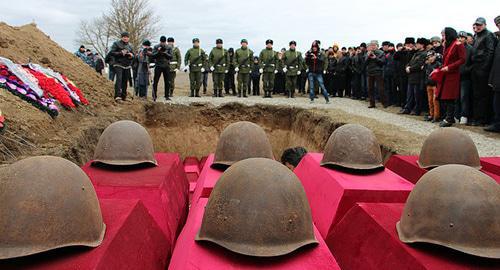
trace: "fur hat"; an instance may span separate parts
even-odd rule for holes
[[[411,37],[407,37],[406,39],[405,37],[405,44],[404,42],[405,46],[407,44],[415,44],[415,38]]]

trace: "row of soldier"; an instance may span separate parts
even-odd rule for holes
[[[241,47],[232,55],[224,48],[222,39],[217,39],[215,46],[208,55],[200,46],[200,41],[197,37],[192,40],[193,45],[186,53],[183,60],[179,48],[175,46],[175,38],[162,36],[159,44],[153,46],[149,40],[143,41],[141,49],[135,55],[129,43],[128,32],[123,32],[121,40],[114,43],[106,58],[106,62],[112,67],[116,79],[115,84],[115,100],[125,100],[127,95],[127,86],[129,81],[134,80],[136,93],[139,97],[146,98],[149,81],[150,68],[154,65],[154,72],[152,90],[152,97],[155,102],[158,98],[158,86],[159,80],[163,75],[165,99],[169,101],[175,89],[176,74],[181,70],[181,65],[184,64],[183,72],[189,72],[190,88],[190,97],[200,97],[200,89],[203,84],[206,92],[206,81],[208,72],[212,72],[214,93],[213,97],[223,97],[225,77],[230,71],[230,67],[234,65],[234,70],[237,74],[237,82],[238,97],[247,97],[247,93],[250,93],[250,77],[256,66],[258,77],[262,76],[262,82],[265,98],[271,98],[274,88],[276,74],[280,73],[284,74],[289,97],[293,97],[299,76],[306,70],[308,74],[319,75],[325,72],[328,62],[324,53],[320,50],[319,41],[315,41],[310,51],[303,57],[301,52],[297,51],[295,41],[290,41],[288,50],[280,53],[273,49],[273,40],[266,40],[266,46],[257,57],[249,47],[246,39],[241,39]],[[316,90],[319,86],[328,104],[328,95],[321,76],[312,76],[312,83],[309,77],[311,89],[317,81]],[[259,83],[254,80],[253,84]]]

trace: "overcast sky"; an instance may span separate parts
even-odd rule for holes
[[[300,50],[305,51],[314,39],[320,39],[324,48],[336,43],[342,46],[352,46],[374,39],[381,41],[389,40],[395,43],[403,41],[406,36],[429,37],[440,34],[441,29],[449,25],[458,30],[472,31],[471,27],[477,16],[484,16],[487,20],[489,29],[497,31],[493,21],[494,17],[500,14],[500,2],[496,0],[468,0],[370,1],[350,0],[346,1],[310,0],[301,1],[287,0],[250,0],[246,1],[228,0],[184,0],[180,1],[158,0],[149,0],[161,19],[161,34],[175,37],[177,43],[183,51],[190,47],[192,38],[197,36],[201,39],[203,49],[210,50],[218,37],[224,39],[226,48],[239,46],[240,38],[248,38],[252,50],[259,52],[264,46],[265,40],[269,38],[274,40],[276,49],[287,47],[289,40],[296,40]],[[77,47],[75,41],[79,20],[98,16],[109,7],[109,0],[22,0],[18,2],[0,0],[3,4],[0,20],[15,26],[36,22],[39,28],[69,51],[75,51]],[[158,40],[158,36],[151,39]]]

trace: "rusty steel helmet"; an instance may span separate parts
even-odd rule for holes
[[[321,166],[328,166],[330,165],[353,170],[370,170],[379,169],[384,167],[380,146],[373,132],[369,129],[358,124],[346,124],[336,129],[329,138],[325,147],[323,158],[321,162]]]
[[[63,158],[47,156],[40,156],[24,159],[0,169],[0,259],[9,259],[38,253],[58,248],[70,246],[84,246],[95,247],[100,245],[104,237],[105,229],[98,200],[93,187],[88,177],[78,166]]]
[[[157,165],[154,155],[154,147],[150,135],[144,127],[134,121],[122,120],[113,123],[106,128],[100,137],[94,153],[93,164],[100,163],[111,165],[117,165],[121,166],[134,165],[146,163]]]
[[[463,131],[457,128],[447,127],[449,128],[441,128],[434,131],[427,137],[421,149],[420,155],[417,162],[420,167],[426,169],[448,164],[460,164],[465,165],[479,169],[481,168],[479,155],[476,146],[470,137]]]
[[[227,249],[237,253],[251,256],[266,257],[285,255],[304,246],[317,243],[314,234],[311,212],[305,192],[299,180],[287,167],[276,161],[264,158],[251,158],[236,163],[227,169],[222,175],[216,184],[209,198],[199,232],[195,241],[207,241],[215,243]]]
[[[492,179],[476,169],[463,165],[443,165],[428,172],[420,179],[409,195],[400,220],[396,226],[400,240],[405,243],[424,242],[440,245],[466,253],[487,258],[500,258],[500,186]]]
[[[215,169],[225,169],[238,161],[250,158],[255,158],[259,157],[264,158],[273,159],[272,147],[264,130],[259,125],[245,121],[241,121],[228,125],[221,134],[218,142],[213,163],[211,167]]]

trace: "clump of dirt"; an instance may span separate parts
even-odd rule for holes
[[[22,63],[27,63],[28,61],[50,67],[56,71],[63,73],[79,87],[90,102],[90,106],[81,106],[73,110],[65,110],[61,107],[61,113],[56,119],[52,119],[47,113],[42,112],[3,89],[0,89],[0,108],[6,117],[8,128],[5,133],[0,135],[0,163],[9,163],[26,156],[41,154],[48,154],[68,157],[73,161],[80,163],[83,157],[79,157],[78,154],[68,154],[80,144],[85,144],[78,141],[91,130],[101,130],[110,123],[119,119],[138,119],[143,111],[143,105],[139,102],[134,102],[118,105],[112,101],[113,89],[112,83],[104,77],[99,75],[91,68],[71,53],[62,48],[33,24],[17,27],[12,27],[4,23],[0,23],[0,56],[8,58],[15,62]]]
[[[153,139],[156,151],[163,152],[179,152],[183,157],[190,156],[202,157],[215,151],[219,135],[226,126],[237,121],[249,121],[257,124],[264,128],[272,144],[275,157],[279,159],[283,151],[289,147],[302,146],[312,152],[322,152],[329,137],[334,130],[346,122],[336,121],[330,117],[303,109],[290,107],[256,105],[252,106],[247,106],[236,103],[232,103],[219,107],[213,107],[205,105],[195,106],[175,106],[163,104],[154,104],[146,105],[145,125]],[[387,158],[392,154],[392,150],[388,147],[381,145],[384,156]],[[233,138],[237,141],[242,138]]]

